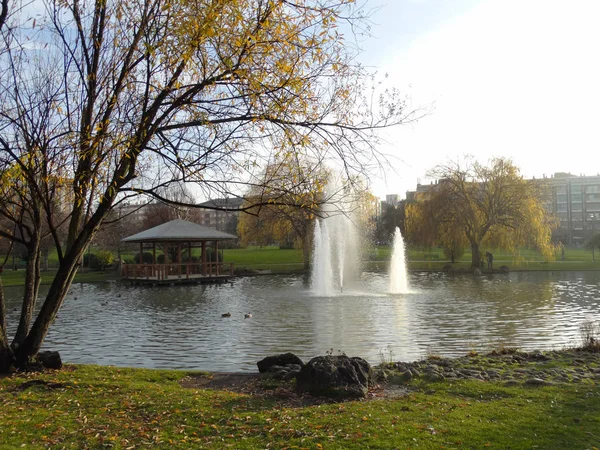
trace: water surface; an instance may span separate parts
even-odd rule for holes
[[[366,273],[343,293],[328,298],[312,296],[307,278],[300,276],[266,276],[235,279],[232,284],[162,287],[135,287],[113,283],[74,285],[45,341],[45,348],[58,350],[65,362],[125,366],[230,371],[256,370],[256,361],[268,355],[290,351],[306,360],[331,350],[365,358],[372,363],[379,363],[384,358],[407,361],[420,358],[430,353],[448,356],[462,355],[472,349],[484,351],[500,344],[528,349],[553,349],[580,343],[579,324],[591,320],[600,321],[600,274],[596,272],[570,272],[538,273],[531,272],[487,277],[457,276],[430,273],[410,274],[411,293],[406,294],[389,294],[389,278],[386,274]],[[7,289],[9,328],[14,330],[19,308],[18,289]],[[221,318],[223,312],[231,312],[231,318]],[[244,313],[252,313],[253,317],[245,320]]]

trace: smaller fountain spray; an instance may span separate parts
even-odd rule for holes
[[[405,246],[400,229],[396,226],[393,242],[393,247],[390,268],[390,293],[405,293],[409,292],[405,256]]]

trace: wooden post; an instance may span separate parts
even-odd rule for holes
[[[178,241],[177,246],[177,270],[178,278],[181,278],[181,262],[182,264],[181,257],[181,245]]]
[[[157,243],[153,242],[153,263],[152,274],[153,276],[157,276],[157,278],[159,278],[158,276],[156,264],[156,244]]]
[[[202,241],[201,244],[201,255],[202,269],[201,271],[202,275],[206,275],[206,241]]]
[[[219,259],[219,241],[215,240],[215,256],[216,270],[216,274],[217,276],[220,275],[220,269],[219,271],[220,266]]]
[[[191,247],[191,241],[189,241],[188,244],[188,256],[186,266],[186,279],[189,279],[191,266],[192,262]]]

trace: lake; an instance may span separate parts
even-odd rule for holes
[[[272,275],[238,278],[227,284],[160,287],[131,286],[112,283],[74,285],[50,330],[44,348],[59,351],[64,362],[154,368],[194,369],[212,371],[256,371],[256,362],[268,355],[291,351],[305,360],[330,352],[363,357],[374,365],[384,360],[411,361],[432,354],[447,356],[463,355],[471,350],[487,351],[499,346],[515,346],[524,350],[561,348],[581,344],[579,326],[586,321],[600,321],[600,272],[524,272],[493,276],[447,275],[440,273],[414,273],[410,275],[410,293],[388,295],[389,276],[381,273],[365,273],[341,294],[327,298],[311,295],[308,277],[293,275]],[[19,311],[19,288],[6,288],[9,330],[14,331]],[[220,317],[225,312],[231,312],[229,319]]]

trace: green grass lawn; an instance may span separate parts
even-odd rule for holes
[[[0,379],[0,399],[2,403],[0,418],[0,449],[27,448],[104,448],[131,449],[135,448],[334,449],[591,449],[600,443],[600,388],[592,382],[539,387],[507,386],[499,382],[466,381],[412,382],[408,385],[409,394],[395,399],[381,399],[299,407],[282,406],[272,399],[228,392],[182,387],[178,382],[188,374],[182,371],[134,369],[93,366],[66,366],[64,370],[14,375]],[[52,385],[37,384],[24,388],[21,384],[39,379]]]
[[[512,270],[544,270],[548,271],[595,270],[600,270],[600,255],[596,261],[592,262],[591,252],[581,249],[567,247],[564,260],[559,258],[554,261],[545,262],[540,254],[534,250],[524,249],[520,250],[518,255],[513,255],[501,250],[489,249],[494,255],[494,267],[505,265]],[[267,247],[252,247],[240,249],[224,249],[223,254],[225,263],[233,262],[237,269],[266,270],[276,272],[290,272],[303,270],[302,250],[296,249],[280,249],[274,245]],[[407,262],[409,270],[440,270],[450,262],[444,258],[442,249],[435,248],[431,249],[412,249],[407,252]],[[391,247],[380,246],[374,249],[365,256],[366,267],[371,270],[387,270],[391,254]],[[79,272],[76,276],[75,282],[91,282],[117,278],[118,274],[114,271],[107,270],[106,272]],[[2,276],[2,284],[7,286],[24,284],[24,269],[15,271],[5,266]],[[459,269],[468,269],[470,265],[471,252],[466,252],[460,260],[455,263],[453,267]],[[53,277],[53,269],[42,273],[42,283],[50,283]],[[124,256],[133,258],[133,253]]]

